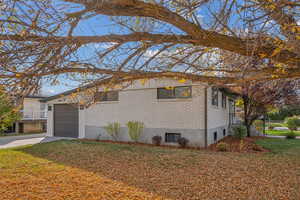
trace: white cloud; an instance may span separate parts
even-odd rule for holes
[[[108,43],[97,43],[93,46],[97,49],[99,49],[99,48],[103,49],[107,49],[112,47],[118,43],[110,42],[106,42]]]
[[[51,96],[57,94],[58,92],[54,89],[46,88],[48,89],[44,89],[42,92],[42,95],[47,96]]]

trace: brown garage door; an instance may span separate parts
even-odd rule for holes
[[[79,119],[78,106],[74,104],[56,104],[58,105],[54,105],[54,136],[61,137],[69,137],[78,138],[79,127],[78,125]]]

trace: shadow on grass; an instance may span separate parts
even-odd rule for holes
[[[199,151],[191,150],[172,149],[156,147],[138,146],[123,144],[118,144],[102,143],[90,141],[72,140],[61,140],[42,144],[38,144],[31,146],[16,148],[15,150],[62,165],[81,169],[115,181],[120,182],[126,185],[137,188],[145,192],[168,198],[182,199],[185,191],[191,193],[191,188],[185,188],[188,178],[188,174],[181,172],[181,177],[177,175],[178,170],[188,170],[192,165],[195,166],[197,162],[195,158],[199,156]]]
[[[262,181],[274,181],[274,187],[278,182],[283,181],[282,176],[277,176],[286,163],[281,161],[279,166],[273,166],[280,162],[276,159],[266,162],[257,155],[228,153],[218,153],[214,152],[174,149],[170,149],[166,148],[103,143],[89,141],[71,140],[62,140],[53,142],[14,149],[27,154],[63,165],[81,169],[122,183],[129,186],[137,188],[145,192],[172,199],[218,199],[222,198],[235,199],[240,195],[246,195],[240,197],[245,199],[257,195],[263,197],[271,197],[275,199],[279,199],[281,195],[287,195],[279,189],[275,190],[271,188],[273,183],[269,183],[260,193],[253,192],[265,187],[259,184]],[[289,189],[293,190],[294,184],[289,182],[284,185],[292,185]],[[269,177],[261,176],[266,173],[273,174]],[[245,192],[241,194],[239,188],[243,188]],[[273,167],[271,172],[267,170]],[[247,183],[251,182],[251,188]],[[251,177],[257,177],[253,180]],[[251,174],[246,176],[243,174]],[[290,172],[286,175],[291,175]]]

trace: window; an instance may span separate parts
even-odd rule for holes
[[[226,129],[223,129],[223,136],[226,136]]]
[[[157,94],[158,99],[170,99],[174,98],[174,94],[173,89],[159,88],[158,87]]]
[[[113,101],[118,101],[119,99],[119,92],[117,91],[110,91],[108,92],[97,92],[95,95],[95,102]]]
[[[214,141],[217,141],[217,132],[214,132]]]
[[[227,98],[225,94],[223,92],[222,95],[222,108],[226,108],[227,104]]]
[[[176,143],[181,136],[181,134],[179,133],[166,133],[165,136],[165,142],[168,143]]]
[[[163,88],[158,88],[157,91],[157,98],[160,99],[167,99],[184,98],[191,98],[192,94],[192,90],[191,86],[181,86],[177,87]]]
[[[47,103],[40,103],[40,110],[42,111],[46,111],[46,107],[47,109],[46,104]]]
[[[212,105],[217,106],[218,106],[218,88],[213,87],[212,90]]]

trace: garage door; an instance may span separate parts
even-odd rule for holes
[[[78,106],[74,104],[56,104],[58,105],[54,105],[54,136],[61,137],[69,137],[78,138],[79,127],[78,124],[79,119],[78,114]]]

